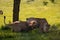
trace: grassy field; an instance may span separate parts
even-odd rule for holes
[[[32,17],[45,18],[47,19],[48,23],[52,25],[52,24],[59,23],[60,23],[60,0],[55,0],[55,3],[53,3],[49,0],[36,0],[30,2],[26,2],[29,0],[21,0],[20,10],[19,19],[20,20],[24,20],[25,22],[26,18]],[[0,26],[4,24],[4,20],[3,16],[6,16],[6,23],[9,23],[10,20],[12,23],[13,18],[12,20],[13,16],[12,18],[13,10],[13,0],[8,0],[10,1],[6,0],[0,0],[0,10],[3,10],[3,12],[5,14],[1,15],[0,16]],[[43,4],[44,1],[47,2],[49,3],[46,5]]]
[[[50,27],[50,32],[48,33],[40,33],[38,29],[27,32],[23,32],[17,33],[13,32],[10,30],[4,30],[0,29],[0,40],[60,40],[60,6],[60,0],[55,0],[55,3],[53,3],[49,0],[36,0],[30,2],[26,2],[29,0],[21,0],[20,11],[19,16],[19,20],[21,20],[25,21],[27,19],[25,18],[33,17],[42,18],[46,18],[49,24],[53,25],[54,24],[55,24],[57,25],[56,28],[55,26],[51,28]],[[3,15],[0,15],[0,28],[2,24],[3,26],[4,24],[4,18],[2,17],[6,16],[6,23],[9,23],[10,20],[12,23],[13,18],[12,20],[13,16],[12,18],[13,10],[13,0],[0,0],[0,10],[3,10]],[[43,4],[43,1],[48,2],[48,4],[46,5]],[[57,24],[59,24],[58,26]],[[58,27],[58,30],[57,28]]]
[[[56,24],[58,25],[52,25],[52,26],[49,31],[48,33],[40,33],[38,28],[34,30],[27,32],[21,32],[15,33],[17,32],[13,32],[10,30],[5,30],[4,28],[0,29],[0,40],[60,40],[60,28],[58,31],[58,29],[60,26],[60,24]]]

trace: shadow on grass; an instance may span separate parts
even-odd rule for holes
[[[34,30],[27,32],[18,32],[20,33],[13,32],[10,30],[5,30],[1,29],[0,32],[0,39],[3,40],[60,40],[60,29],[59,31],[60,24],[56,24],[52,25],[48,33],[40,33],[38,28]]]

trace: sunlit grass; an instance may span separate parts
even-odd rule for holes
[[[20,10],[19,19],[20,20],[24,20],[25,22],[26,18],[33,17],[42,18],[46,18],[49,24],[51,24],[51,25],[55,23],[60,23],[60,3],[59,5],[60,1],[60,0],[56,0],[56,4],[51,3],[49,0],[46,0],[48,3],[48,5],[46,6],[43,5],[43,2],[44,0],[35,0],[34,2],[30,3],[25,2],[28,0],[21,0]],[[8,0],[10,1],[6,0],[0,0],[0,10],[3,10],[3,13],[5,14],[1,15],[0,16],[0,26],[4,24],[4,23],[3,19],[4,21],[3,16],[6,16],[6,23],[9,23],[10,20],[12,23],[13,18],[12,20],[13,8],[13,0]]]

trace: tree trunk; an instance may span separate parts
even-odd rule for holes
[[[13,9],[13,23],[15,21],[19,21],[19,13],[20,1],[22,0],[14,0]]]

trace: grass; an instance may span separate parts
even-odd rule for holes
[[[45,18],[46,18],[49,24],[53,25],[54,24],[60,23],[60,4],[60,0],[55,0],[55,4],[51,3],[49,0],[45,0],[46,1],[48,2],[47,6],[44,6],[43,3],[44,0],[40,0],[36,0],[32,2],[28,3],[26,1],[28,0],[21,0],[20,11],[19,16],[20,14],[19,19],[20,20],[24,20],[24,22],[26,18],[31,17]],[[39,34],[38,29],[34,30],[31,31],[26,33],[22,33],[20,32],[21,33],[16,33],[9,30],[2,30],[0,29],[0,40],[60,40],[60,30],[59,31],[55,31],[58,30],[54,28],[54,26],[55,26],[59,27],[58,29],[60,29],[60,28],[60,24],[58,25],[54,25],[53,27],[53,29],[52,27],[50,31],[52,32],[46,33],[40,33]],[[13,0],[0,0],[0,10],[3,10],[3,13],[5,14],[1,15],[0,16],[0,28],[1,26],[2,25],[4,25],[4,18],[2,17],[6,16],[6,23],[9,23],[10,20],[12,23],[13,18],[12,20],[13,16],[12,18],[13,10]]]
[[[25,21],[27,19],[25,18],[32,17],[45,18],[47,19],[48,23],[52,25],[52,24],[59,23],[60,23],[60,0],[55,0],[55,1],[54,5],[53,3],[50,2],[52,1],[46,0],[44,1],[48,2],[47,6],[43,5],[43,1],[45,0],[35,0],[32,2],[28,3],[27,0],[21,0],[20,11],[19,16],[19,20],[21,20]],[[4,10],[3,11],[4,14],[2,15],[0,15],[0,26],[3,25],[4,25],[4,20],[3,16],[6,16],[6,23],[9,23],[10,20],[12,23],[13,18],[12,20],[13,16],[12,18],[13,10],[13,0],[8,0],[10,1],[6,0],[0,0],[0,10]],[[52,19],[52,20],[51,21],[51,19]]]
[[[40,33],[38,28],[34,30],[27,32],[20,32],[16,33],[18,32],[13,32],[10,30],[6,30],[0,29],[0,40],[60,40],[60,30],[58,30],[59,26],[60,26],[60,24],[55,24],[53,25],[52,25],[48,33]]]
[[[2,34],[0,31],[0,39],[5,40],[55,40],[59,39],[60,40],[60,31],[57,31],[56,33],[56,31],[48,33],[42,33],[34,32],[36,33],[31,32],[25,33],[20,33],[22,32],[18,33],[9,32],[7,31],[8,32],[4,31],[6,32],[2,31]]]

